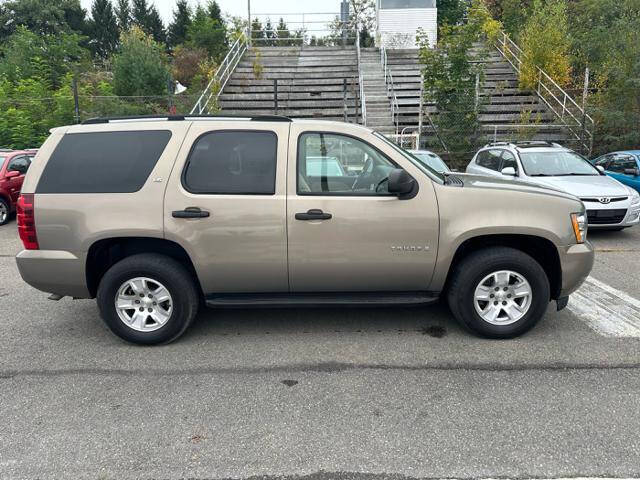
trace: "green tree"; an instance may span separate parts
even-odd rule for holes
[[[282,45],[277,41],[278,35],[273,26],[270,18],[267,18],[266,23],[264,29],[265,41],[260,46],[273,46]]]
[[[520,37],[521,47],[524,53],[524,60],[521,67],[520,80],[521,88],[534,89],[538,78],[538,67],[543,70],[561,86],[565,86],[570,82],[571,74],[570,56],[571,42],[568,26],[567,5],[564,0],[549,0],[545,3],[541,0],[534,0],[532,13],[525,25]]]
[[[132,0],[131,17],[131,23],[139,28],[148,34],[149,32],[147,31],[149,20],[149,6],[146,0]]]
[[[64,76],[71,72],[88,68],[89,62],[89,52],[81,46],[82,37],[74,33],[63,33],[40,35],[30,31],[25,27],[19,27],[16,31],[3,45],[1,50],[2,54],[0,61],[0,75],[10,82],[16,84],[23,78],[37,77],[51,88],[58,88]]]
[[[251,22],[251,36],[252,40],[256,40],[256,46],[263,46],[264,44],[263,40],[267,37],[262,23],[257,17]]]
[[[422,31],[418,34],[419,55],[424,80],[425,100],[438,108],[434,119],[440,138],[451,152],[469,152],[475,149],[480,138],[478,115],[479,100],[476,93],[476,79],[482,80],[482,68],[480,62],[470,60],[469,53],[475,43],[480,40],[488,14],[482,0],[474,0],[467,23],[453,26],[445,24],[440,28],[440,37],[436,48],[429,44],[428,35]]]
[[[138,27],[133,27],[130,31],[122,34],[119,52],[114,56],[113,67],[114,93],[121,96],[149,96],[166,94],[169,75],[166,56],[161,45],[154,41],[152,37],[146,34]]]
[[[188,28],[187,33],[187,44],[193,48],[201,48],[207,51],[210,56],[218,63],[222,60],[228,50],[228,41],[227,32],[224,24],[222,24],[217,20],[210,17],[207,11],[198,5],[192,23]]]
[[[166,43],[166,31],[163,22],[157,9],[153,4],[149,9],[147,21],[147,26],[146,30],[153,38],[157,42],[162,44]]]
[[[116,13],[119,28],[121,33],[122,32],[128,31],[131,25],[131,8],[129,0],[117,0]]]
[[[206,62],[208,54],[206,50],[198,48],[193,49],[183,45],[179,45],[173,52],[172,73],[174,79],[180,82],[183,86],[191,87],[195,77],[202,73],[202,67]]]
[[[295,44],[295,42],[291,40],[292,36],[291,32],[289,30],[288,26],[282,17],[280,18],[278,24],[276,28],[276,36],[277,40],[276,44],[280,46],[289,46]]]
[[[24,26],[35,33],[44,35],[65,32],[87,33],[86,17],[86,11],[82,9],[78,0],[62,0],[54,2],[50,0],[10,0],[0,4],[0,40],[4,40],[16,31],[19,26]]]
[[[437,19],[439,27],[446,24],[449,25],[458,25],[463,19],[467,4],[466,0],[439,0],[437,3],[438,12]]]
[[[178,0],[176,4],[176,8],[173,12],[173,19],[168,28],[167,42],[170,48],[174,48],[181,44],[185,43],[188,29],[191,24],[191,19],[192,13],[187,1],[188,0]]]
[[[94,0],[91,9],[91,19],[89,24],[90,38],[89,44],[95,55],[101,58],[106,58],[116,50],[119,36],[119,31],[116,18],[110,0]]]
[[[210,0],[207,4],[207,13],[210,18],[217,21],[220,25],[224,25],[225,23],[221,10],[216,0]]]

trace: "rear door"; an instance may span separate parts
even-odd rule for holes
[[[288,199],[287,206],[289,271],[291,292],[411,292],[426,291],[430,282],[437,256],[439,220],[437,203],[433,186],[427,175],[406,159],[402,167],[419,182],[419,192],[413,199],[401,200],[388,193],[386,179],[390,170],[399,167],[399,153],[371,133],[363,133],[357,138],[340,131],[340,125],[329,124],[309,131],[304,123],[293,123],[291,131],[288,178]],[[336,158],[341,164],[339,175],[332,166]],[[326,164],[318,166],[319,159]]]
[[[168,183],[165,198],[165,237],[183,246],[192,259],[205,294],[226,293],[268,293],[288,291],[286,232],[286,184],[287,152],[290,122],[195,122],[187,134]]]

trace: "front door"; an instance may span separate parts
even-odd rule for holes
[[[29,158],[25,155],[19,155],[11,159],[7,165],[6,172],[14,171],[19,173],[19,175],[8,179],[9,191],[11,197],[11,201],[14,205],[17,202],[26,173],[31,163]]]
[[[259,123],[260,128],[245,130],[233,126],[234,121],[218,122],[193,124],[187,134],[170,178],[165,195],[165,238],[180,244],[191,257],[205,294],[224,293],[288,292],[286,233],[286,175],[288,148],[289,124],[280,122]]]
[[[628,172],[632,170],[636,170],[638,166],[637,162],[634,156],[626,154],[616,154],[607,169],[608,173],[614,178],[624,184],[636,188],[637,177]]]
[[[291,126],[289,154],[287,209],[290,290],[294,292],[365,292],[380,291],[415,292],[427,290],[434,269],[438,245],[438,210],[433,186],[428,176],[382,140],[363,130],[362,139],[339,132],[340,127],[330,125],[308,132],[302,122]],[[415,198],[403,201],[388,193],[386,180],[390,169],[403,167],[419,182],[420,190]]]

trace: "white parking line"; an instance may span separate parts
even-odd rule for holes
[[[568,308],[576,316],[587,323],[590,328],[605,337],[631,337],[640,338],[640,301],[621,291],[592,277],[588,277],[584,284],[578,291],[571,295]]]

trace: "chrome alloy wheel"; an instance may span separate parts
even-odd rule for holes
[[[0,202],[0,224],[4,223],[6,221],[9,214],[8,209],[5,203]]]
[[[152,332],[164,326],[171,316],[173,309],[173,300],[167,288],[157,281],[147,277],[139,277],[128,280],[121,285],[116,294],[115,301],[115,306],[118,316],[125,325],[137,331],[144,332]]]
[[[488,275],[477,285],[474,295],[474,304],[476,312],[485,321],[494,325],[510,325],[521,319],[529,310],[532,304],[532,288],[524,276],[513,271],[501,270]]]

